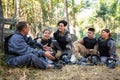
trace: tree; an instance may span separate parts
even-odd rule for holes
[[[3,14],[2,1],[0,0],[0,48],[3,48],[3,43],[2,43],[4,40],[4,34],[3,36],[4,30],[4,18]]]
[[[110,29],[114,29],[113,30],[117,27],[119,27],[115,25],[117,24],[116,21],[118,20],[115,19],[117,15],[119,15],[117,12],[117,7],[119,6],[118,3],[119,0],[106,1],[108,0],[103,1],[101,0],[100,2],[100,6],[98,10],[97,11],[97,16],[95,17],[99,17],[102,18],[105,23],[105,27]]]
[[[67,27],[69,31],[69,22],[68,9],[67,0],[64,0],[64,4],[65,12],[65,18],[68,23]]]

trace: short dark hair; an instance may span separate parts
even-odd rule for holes
[[[47,28],[43,30],[43,34],[45,31],[49,31],[51,34],[51,30]]]
[[[67,26],[68,23],[66,22],[68,21],[62,20],[60,21],[59,21],[57,25],[59,26],[60,23],[63,23],[65,27],[66,26]]]
[[[88,28],[88,32],[89,31],[95,32],[95,29],[93,28]]]
[[[18,31],[22,31],[24,27],[26,27],[28,23],[24,21],[20,21],[17,25],[17,29]]]
[[[103,29],[102,32],[105,31],[107,33],[109,33],[109,37],[111,37],[111,34],[109,29]]]

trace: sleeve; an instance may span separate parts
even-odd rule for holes
[[[38,43],[37,41],[36,46],[37,47],[42,49],[43,48],[43,44],[42,43]]]
[[[70,34],[67,34],[66,36],[66,40],[68,43],[73,41],[72,40],[72,39]]]
[[[108,42],[108,43],[110,56],[116,56],[117,55],[116,52],[116,48],[115,41],[111,40]]]
[[[66,37],[66,43],[67,41],[66,48],[68,49],[72,49],[72,39],[70,34],[67,34]]]
[[[56,33],[53,33],[53,40],[56,40],[56,35],[55,37]]]
[[[37,39],[34,39],[34,40],[30,37],[29,36],[27,42],[31,47],[36,48],[42,48],[44,46],[42,44],[37,42]]]
[[[16,37],[12,38],[11,38],[9,42],[9,51],[12,52],[17,53],[15,54],[23,55],[27,54],[32,53],[38,56],[43,56],[44,54],[45,53],[41,50],[37,50],[29,46],[26,42],[23,37],[14,38]]]

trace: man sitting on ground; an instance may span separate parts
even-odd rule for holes
[[[6,61],[7,65],[11,67],[22,67],[24,66],[29,67],[33,67],[41,69],[52,68],[62,68],[62,65],[55,65],[48,63],[48,62],[45,57],[47,57],[49,59],[54,60],[55,58],[51,55],[49,51],[43,52],[45,51],[35,49],[29,45],[31,43],[29,42],[28,44],[27,37],[28,33],[30,29],[30,28],[27,22],[23,21],[22,21],[18,23],[17,27],[17,31],[12,35],[8,41],[7,46],[8,44],[8,52],[6,54],[6,58],[7,56]]]
[[[94,28],[89,28],[88,31],[88,33],[86,37],[85,37],[80,41],[75,41],[73,44],[74,48],[73,55],[74,53],[76,57],[78,57],[78,53],[80,53],[81,56],[85,58],[86,58],[92,54],[97,54],[97,40],[98,39],[94,38],[94,34],[95,30]]]

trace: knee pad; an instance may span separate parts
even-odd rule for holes
[[[116,60],[112,58],[108,58],[106,61],[106,66],[111,69],[114,69],[116,66]]]
[[[92,55],[90,58],[90,62],[95,65],[100,64],[101,60],[100,62],[100,57],[97,55]]]

